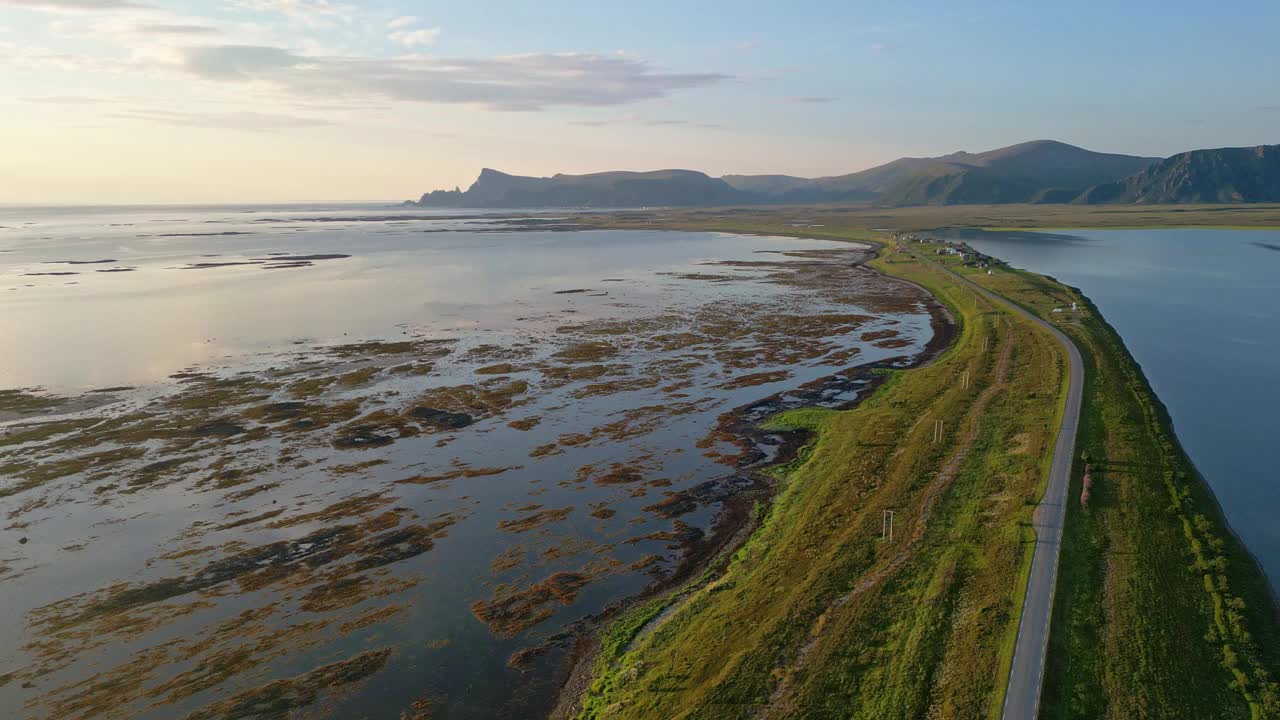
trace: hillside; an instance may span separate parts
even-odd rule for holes
[[[1123,180],[1095,185],[1080,195],[1075,201],[1082,204],[1119,203],[1157,204],[1174,203],[1239,203],[1280,202],[1280,145],[1194,150],[1165,159]]]
[[[721,178],[735,189],[747,192],[773,196],[810,189],[815,186],[818,181],[814,179],[785,175],[726,175]]]
[[[1120,180],[1150,165],[1156,158],[1099,153],[1052,140],[1038,140],[979,153],[959,152],[932,158],[902,158],[886,164],[852,174],[808,180],[783,176],[730,176],[725,178],[733,187],[752,192],[763,192],[778,200],[803,193],[816,200],[872,199],[883,205],[960,204],[989,204],[1035,202],[1062,202],[1072,199],[1091,186]],[[764,182],[764,178],[787,178],[788,183]]]
[[[870,169],[839,176],[808,178],[785,175],[729,175],[716,179],[690,169],[529,177],[512,175],[486,168],[467,190],[434,191],[409,204],[437,207],[507,208],[532,207],[575,207],[710,206],[847,202],[891,206],[992,204],[1217,203],[1280,202],[1280,145],[1195,150],[1164,159],[1095,152],[1052,140],[1037,140],[979,153],[959,152],[932,158],[905,157]]]
[[[783,175],[760,175],[756,176],[728,175],[721,178],[736,189],[754,195],[757,203],[780,203],[866,202],[878,199],[878,191],[858,183],[842,183],[840,178],[805,178]]]

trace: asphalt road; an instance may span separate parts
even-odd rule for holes
[[[1084,377],[1082,357],[1074,343],[1056,327],[1028,311],[956,274],[951,273],[976,291],[1047,329],[1064,348],[1069,359],[1069,381],[1065,408],[1045,492],[1033,515],[1036,541],[1002,713],[1002,720],[1034,720],[1038,714],[1050,627],[1068,490],[1081,404]]]

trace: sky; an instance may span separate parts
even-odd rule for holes
[[[399,201],[436,188],[468,187],[483,166],[526,175],[683,167],[718,175],[772,173],[814,176],[845,174],[900,157],[984,150],[1034,139],[1055,139],[1100,151],[1165,156],[1188,149],[1280,143],[1280,44],[1274,41],[1280,6],[1275,0],[1244,0],[1227,5],[1179,0],[1078,0],[1072,3],[913,1],[778,2],[554,0],[373,0],[0,0],[0,203],[129,203]]]

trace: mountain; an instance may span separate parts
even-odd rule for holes
[[[746,192],[767,195],[779,195],[796,190],[813,186],[817,181],[812,179],[786,175],[726,175],[721,178],[736,189]]]
[[[1164,159],[1095,152],[1052,140],[1037,140],[979,153],[958,152],[939,157],[903,158],[852,174],[808,179],[785,175],[730,175],[717,179],[689,169],[524,177],[485,168],[469,189],[429,192],[414,204],[441,207],[581,207],[700,206],[787,203],[859,202],[886,206],[1025,203],[1205,203],[1280,202],[1280,145],[1195,150]]]
[[[703,206],[753,203],[759,201],[756,196],[736,189],[723,180],[712,178],[700,172],[685,170],[664,170],[649,172],[608,172],[584,175],[557,175],[550,177],[529,177],[512,175],[486,168],[467,190],[439,191],[424,194],[416,204],[423,206],[494,208],[543,207],[634,207],[654,205],[667,206]]]
[[[1085,204],[1116,203],[1231,203],[1280,202],[1280,144],[1251,147],[1207,149],[1185,152],[1160,161],[1122,180],[1095,185],[1076,198],[1075,202]]]
[[[852,174],[808,180],[786,176],[726,176],[725,180],[739,190],[764,194],[776,201],[789,201],[801,196],[810,201],[874,199],[877,204],[898,205],[1045,202],[1067,202],[1091,186],[1118,180],[1144,169],[1158,158],[1099,153],[1052,140],[1038,140],[980,153],[959,152],[932,158],[902,158],[880,166]]]
[[[806,178],[784,175],[729,175],[718,180],[696,171],[613,172],[545,177],[516,176],[486,168],[467,190],[437,191],[424,194],[415,205],[445,207],[550,207],[581,206],[604,207],[737,205],[779,203],[866,202],[887,205],[1046,202],[1070,202],[1087,189],[1121,180],[1153,163],[1157,158],[1098,153],[1055,141],[1039,140],[975,154],[963,152],[932,158],[902,158],[874,168],[840,176]]]
[[[876,191],[855,185],[846,187],[837,182],[838,178],[818,178],[814,179],[783,175],[728,175],[721,178],[736,189],[756,196],[756,202],[783,203],[853,202],[873,201],[878,197]]]

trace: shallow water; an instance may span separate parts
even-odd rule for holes
[[[672,573],[693,541],[709,531],[724,499],[752,483],[746,465],[769,455],[778,439],[734,434],[732,410],[861,364],[906,365],[931,337],[929,312],[921,292],[851,266],[858,252],[848,244],[702,233],[548,231],[501,220],[374,208],[150,208],[126,210],[0,212],[0,389],[47,388],[9,394],[0,442],[1,537],[0,710],[18,717],[221,717],[281,691],[319,715],[389,717],[428,709],[436,718],[524,717],[546,709],[565,647],[564,628]],[[785,402],[847,402],[865,381],[855,377]]]
[[[1274,585],[1280,578],[1280,525],[1274,519],[1280,504],[1280,445],[1275,441],[1280,409],[1280,232],[1184,229],[1067,231],[1062,234],[1004,233],[966,234],[965,238],[975,249],[1080,288],[1117,330],[1170,413],[1179,438],[1217,496],[1230,523],[1259,560]]]

